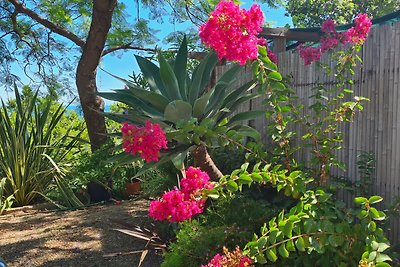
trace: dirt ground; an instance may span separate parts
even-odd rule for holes
[[[32,211],[20,211],[0,216],[0,255],[10,267],[17,266],[74,266],[78,267],[83,266],[97,267],[108,266],[112,267],[127,266],[138,266],[140,259],[147,244],[146,240],[127,235],[114,229],[123,229],[134,230],[137,234],[137,229],[152,229],[152,224],[147,215],[148,200],[129,200],[119,205],[111,204],[90,207],[83,210],[42,212]],[[141,266],[146,267],[155,267],[160,266],[161,259],[160,252],[156,254],[154,249],[150,249]],[[147,232],[143,230],[144,235],[151,235],[151,231]]]

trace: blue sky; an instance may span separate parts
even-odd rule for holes
[[[120,77],[126,78],[134,72],[132,71],[138,72],[138,68],[134,58],[135,51],[128,51],[123,53],[122,57],[120,57],[109,55],[101,60],[100,67]],[[150,23],[151,28],[158,30],[156,37],[160,40],[158,45],[165,48],[169,48],[161,41],[169,34],[178,30],[184,30],[189,28],[193,25],[188,22],[173,24],[169,23],[166,17],[163,24],[159,24],[155,20]],[[284,16],[285,12],[283,8],[277,9],[272,9],[265,5],[261,5],[263,11],[265,16],[265,20],[270,23],[274,27],[281,27],[287,24],[292,24],[291,19]],[[99,91],[105,91],[117,88],[122,88],[124,84],[99,69],[97,79]],[[125,1],[127,5],[128,10],[131,15],[131,20],[136,18],[136,10],[135,1]],[[20,76],[23,83],[28,83],[28,79],[23,74],[22,70],[16,64],[13,69],[16,75]],[[141,18],[147,19],[149,12],[148,10],[141,8],[140,13]],[[0,88],[0,97],[7,98],[7,94],[3,88]],[[242,4],[242,7],[248,8],[251,6],[252,2]],[[74,84],[74,80],[70,82]],[[8,94],[12,96],[14,93]]]

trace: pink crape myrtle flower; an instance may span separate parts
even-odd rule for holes
[[[321,31],[327,34],[337,33],[336,32],[336,26],[335,22],[331,19],[327,19],[321,26]]]
[[[334,21],[330,19],[326,20],[321,26],[321,30],[325,35],[321,38],[321,42],[320,46],[316,47],[309,47],[299,46],[299,50],[300,56],[304,61],[306,66],[315,61],[319,61],[321,57],[321,54],[339,45],[339,43],[345,44],[348,43],[352,43],[358,45],[363,44],[365,41],[372,25],[371,21],[366,14],[359,14],[355,20],[355,26],[346,31],[347,32],[339,33],[336,30],[336,25]]]
[[[157,220],[166,220],[170,222],[179,222],[190,219],[194,216],[203,212],[204,210],[205,200],[201,199],[202,189],[213,189],[213,184],[209,180],[209,175],[198,168],[190,167],[186,171],[186,177],[180,181],[181,190],[176,188],[170,191],[164,193],[160,200],[151,201],[149,209],[149,216]]]
[[[338,45],[339,41],[339,35],[336,30],[336,25],[334,21],[330,19],[327,19],[321,26],[321,31],[325,33],[326,34],[322,37],[321,42],[320,49],[321,47],[321,53],[324,53],[330,49]]]
[[[302,44],[299,48],[300,57],[304,60],[305,64],[305,65],[309,65],[313,62],[315,61],[319,61],[321,57],[321,48],[319,47],[310,47],[312,46],[304,47]]]
[[[212,189],[214,185],[209,182],[210,179],[207,173],[200,170],[199,168],[189,167],[187,171],[186,172],[186,178],[184,178],[180,181],[181,191],[188,197],[197,195],[201,190],[205,188],[208,189]]]
[[[206,23],[200,26],[199,31],[199,35],[203,43],[207,46],[215,50],[220,60],[225,59],[231,61],[237,61],[240,65],[245,65],[247,61],[257,59],[258,53],[258,49],[257,44],[259,40],[257,36],[261,30],[264,19],[264,17],[259,5],[255,4],[248,10],[242,9],[237,5],[232,2],[222,1],[217,5],[215,10],[211,13],[209,18]]]
[[[346,32],[343,35],[343,42],[345,43],[347,42],[355,44],[362,44],[364,43],[372,25],[372,23],[367,14],[358,14],[355,20],[355,26],[351,28]]]
[[[246,256],[244,256],[242,251],[241,251],[239,247],[238,247],[233,251],[232,252],[228,251],[228,249],[224,247],[223,250],[223,255],[219,254],[216,254],[210,261],[207,265],[201,265],[201,267],[254,267],[252,260]]]
[[[123,140],[122,146],[125,152],[134,155],[137,153],[144,159],[148,162],[154,161],[158,161],[160,154],[161,149],[167,149],[167,142],[166,135],[159,124],[153,124],[147,119],[143,127],[138,127],[135,125],[127,123],[124,123],[121,129]]]

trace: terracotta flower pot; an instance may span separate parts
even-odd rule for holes
[[[141,181],[137,179],[133,179],[132,181],[125,184],[126,190],[127,195],[130,196],[135,195],[139,193],[141,188]]]

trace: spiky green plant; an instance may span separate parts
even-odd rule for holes
[[[172,159],[179,162],[184,158],[187,152],[191,150],[196,164],[208,172],[215,168],[205,148],[213,146],[226,145],[230,139],[242,139],[246,136],[250,136],[255,139],[259,139],[260,135],[257,131],[242,122],[266,113],[262,110],[249,111],[234,114],[238,107],[244,103],[260,96],[255,88],[257,81],[253,80],[236,89],[239,72],[243,67],[233,63],[229,69],[212,85],[212,73],[218,62],[217,55],[210,51],[190,75],[187,69],[188,61],[188,51],[185,37],[174,60],[167,60],[160,51],[158,55],[159,67],[146,58],[135,56],[144,77],[147,81],[149,88],[142,88],[127,80],[123,80],[126,84],[128,90],[115,90],[111,92],[98,93],[106,99],[122,102],[130,107],[128,114],[120,114],[110,113],[105,115],[120,122],[125,122],[141,124],[148,119],[158,123],[166,130],[169,141],[169,152],[163,156],[161,162]],[[214,177],[220,175],[215,173]]]
[[[15,106],[11,112],[8,106],[2,101],[0,112],[0,175],[6,179],[3,189],[3,193],[5,197],[14,196],[15,204],[19,205],[26,205],[30,203],[47,189],[49,185],[57,174],[57,172],[52,163],[60,163],[75,145],[77,141],[68,137],[69,131],[62,135],[55,138],[53,132],[56,126],[62,117],[66,109],[62,104],[56,104],[51,100],[46,101],[42,106],[38,100],[38,91],[27,101],[22,101],[17,88],[15,88]],[[56,110],[51,112],[52,105],[57,105]]]

